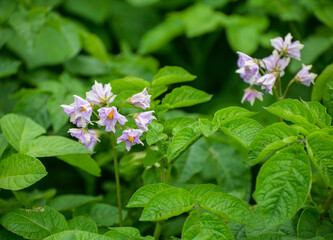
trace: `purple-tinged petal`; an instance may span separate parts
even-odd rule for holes
[[[129,100],[130,103],[135,106],[143,108],[143,109],[150,108],[150,101],[151,95],[149,95],[145,87],[144,90],[141,92],[132,96]]]
[[[296,82],[300,82],[302,84],[306,86],[310,86],[311,83],[314,84],[314,80],[317,76],[317,74],[312,73],[308,72],[311,70],[312,66],[313,65],[309,65],[307,66],[303,64],[302,65],[302,69],[296,74],[295,78],[294,78]]]
[[[275,74],[269,73],[271,74],[266,74],[259,79],[257,84],[262,86],[262,89],[265,89],[269,94],[273,94],[272,90],[275,82],[276,78]]]
[[[123,115],[119,114],[116,107],[110,107],[112,108],[103,107],[105,108],[101,108],[98,110],[100,119],[97,123],[98,124],[101,126],[106,126],[106,130],[107,132],[111,132],[111,131],[115,133],[115,126],[117,122],[117,120],[120,124],[124,125],[127,120]]]
[[[255,99],[260,99],[258,100],[263,101],[263,93],[256,90],[252,87],[248,87],[250,88],[245,89],[243,98],[242,99],[241,103],[245,103],[243,102],[246,101],[250,102],[251,105],[253,105],[255,101]]]
[[[138,129],[126,129],[128,130],[124,130],[121,136],[120,136],[117,140],[118,145],[120,142],[125,141],[126,143],[126,147],[127,151],[130,151],[131,146],[137,144],[143,144],[140,140],[140,136],[142,135],[143,131]]]
[[[156,117],[152,115],[155,112],[153,111],[149,111],[147,112],[143,112],[136,115],[134,117],[136,124],[138,127],[140,129],[145,132],[149,130],[148,129],[149,122],[150,124],[153,119],[156,119]]]
[[[87,100],[93,104],[100,106],[103,105],[107,105],[111,103],[114,99],[116,96],[111,92],[112,88],[110,84],[105,84],[103,88],[103,86],[100,82],[99,84],[95,79],[95,83],[92,87],[92,88],[93,89],[86,93]]]

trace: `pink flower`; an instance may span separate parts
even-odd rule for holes
[[[112,102],[115,99],[116,95],[113,95],[112,91],[111,93],[112,88],[110,84],[105,84],[103,88],[103,86],[100,82],[99,84],[95,79],[95,83],[92,87],[92,88],[93,89],[86,93],[87,100],[92,103],[99,106],[103,105],[107,105]]]
[[[150,124],[153,119],[156,119],[156,117],[152,115],[155,112],[153,111],[147,111],[149,112],[144,112],[134,115],[134,117],[136,124],[138,127],[140,129],[145,132],[149,130],[148,129],[149,122]]]
[[[121,135],[117,140],[118,145],[120,142],[125,141],[126,143],[126,148],[129,152],[131,147],[131,146],[136,144],[140,144],[144,145],[140,140],[140,136],[142,135],[143,131],[138,129],[127,129],[129,130],[124,130],[122,135]]]
[[[291,43],[292,38],[293,38],[289,32],[285,37],[284,40],[280,37],[279,37],[272,39],[271,40],[271,44],[274,48],[280,52],[282,52],[285,56],[297,59],[298,60],[300,60],[300,50],[305,46],[298,41],[292,42]]]
[[[78,138],[80,143],[84,144],[88,149],[92,151],[97,142],[97,141],[101,141],[97,138],[97,131],[93,130],[85,129],[80,129],[72,128],[68,131],[71,135],[72,136]]]
[[[259,69],[259,67],[256,61],[256,60],[245,54],[240,52],[236,52],[239,56],[239,58],[237,62],[239,69],[236,70],[236,73],[240,74],[241,77],[246,83],[255,84],[256,80],[260,78]]]
[[[79,127],[84,127],[88,124],[86,123],[91,123],[90,118],[92,113],[92,109],[91,104],[87,101],[78,96],[74,95],[75,99],[73,104],[67,105],[60,105],[62,106],[66,114],[70,116],[70,121],[77,125]]]
[[[149,95],[145,87],[144,90],[141,92],[132,96],[129,100],[132,105],[143,108],[143,109],[150,108],[150,101],[151,95]]]
[[[263,76],[258,80],[258,85],[261,85],[263,90],[264,88],[268,93],[273,94],[272,90],[276,79],[276,75],[273,73],[268,73],[270,74],[266,74]]]
[[[302,64],[302,68],[296,75],[294,79],[295,79],[295,81],[299,82],[304,85],[309,87],[312,82],[314,85],[314,79],[316,78],[317,74],[311,73],[309,71],[312,67],[312,65],[305,66],[307,65]]]
[[[111,131],[115,133],[115,126],[117,122],[117,121],[122,125],[124,125],[127,121],[126,117],[122,115],[117,112],[117,108],[115,107],[107,108],[106,107],[98,109],[100,120],[96,123],[102,126],[106,126],[106,130],[107,132],[111,132]]]
[[[242,99],[241,103],[244,103],[244,101],[248,101],[252,106],[254,103],[256,98],[260,100],[261,101],[263,101],[263,93],[256,90],[252,87],[248,87],[250,88],[245,89],[243,98]]]
[[[281,60],[279,54],[275,49],[271,55],[261,60],[264,62],[260,65],[267,70],[269,72],[280,72],[284,70],[288,65],[290,61],[290,58],[282,58]]]

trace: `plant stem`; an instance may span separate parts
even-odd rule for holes
[[[121,188],[119,176],[118,162],[117,157],[117,153],[115,147],[115,136],[113,132],[111,132],[111,134],[112,150],[114,161],[114,166],[116,183],[117,199],[118,208],[119,222],[120,227],[124,226],[123,225],[122,218],[122,212],[121,195]]]
[[[100,119],[99,115],[94,111],[93,110],[93,114],[99,119]]]
[[[153,236],[155,240],[158,240],[159,239],[162,227],[162,222],[157,222],[155,228],[154,234]]]
[[[167,172],[166,177],[166,183],[169,184],[170,184],[171,178],[171,172],[173,165],[174,164],[168,164]]]
[[[288,84],[282,97],[282,100],[285,99],[287,93],[290,87],[295,81],[293,78]]]
[[[323,209],[326,211],[329,209],[333,201],[333,189],[330,194],[326,200],[323,205]]]

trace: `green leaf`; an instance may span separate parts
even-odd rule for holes
[[[96,58],[91,56],[82,55],[78,55],[78,56],[66,62],[65,65],[66,70],[75,75],[90,76],[95,76],[107,74],[111,69],[111,63],[109,62],[103,62]]]
[[[159,183],[157,184],[152,184],[144,186],[137,190],[133,195],[129,201],[126,207],[128,208],[141,207],[145,207],[149,200],[158,193],[166,189],[172,187],[168,185],[163,183]]]
[[[219,128],[219,124],[215,124],[208,120],[209,119],[204,118],[200,118],[199,121],[199,126],[201,131],[205,137],[208,137],[216,132]]]
[[[0,232],[0,239],[5,240],[23,240],[25,239],[5,229],[1,229]]]
[[[179,181],[181,182],[185,182],[189,180],[192,176],[199,172],[200,172],[204,165],[207,160],[209,154],[208,150],[208,146],[206,142],[202,137],[201,139],[200,139],[196,142],[186,151],[180,156],[177,160],[175,164],[176,167],[179,172]]]
[[[328,26],[328,27],[333,28],[333,18],[331,13],[333,10],[333,5],[328,2],[326,3],[328,4],[323,4],[319,7],[316,8],[314,12],[315,16],[322,22]]]
[[[297,130],[289,127],[288,125],[284,123],[275,123],[265,128],[256,135],[250,145],[247,161],[251,166],[257,164],[266,160],[274,154],[278,150],[297,140],[298,134]]]
[[[199,205],[204,209],[217,215],[228,220],[249,225],[253,224],[253,213],[250,211],[248,206],[244,202],[237,198],[227,193],[212,192],[208,192],[204,195],[203,195],[199,201]]]
[[[26,117],[20,115],[14,114],[7,114],[1,118],[1,126],[3,133],[7,139],[10,144],[18,151],[20,150],[21,146],[28,142],[32,140],[36,137],[46,132],[44,128],[39,125],[32,120]]]
[[[249,166],[245,164],[242,155],[238,152],[231,146],[223,143],[215,142],[209,145],[209,151],[210,153],[209,160],[212,166],[212,170],[214,171],[216,180],[220,186],[228,192],[235,191],[246,188],[244,189],[249,192],[251,188],[251,172]]]
[[[7,158],[0,161],[0,188],[11,190],[19,190],[30,186],[38,181],[47,175],[45,168],[41,162],[37,159],[23,154],[17,153],[19,154],[14,154]]]
[[[215,216],[207,213],[200,214],[197,212],[191,212],[189,216],[186,220],[183,227],[182,235],[182,239],[185,240],[201,239],[209,236],[209,239],[214,240],[230,240],[234,239],[228,227],[222,220]]]
[[[315,132],[306,137],[308,153],[311,159],[314,164],[325,182],[333,188],[333,161],[332,163],[333,155],[333,136],[321,131],[319,132]]]
[[[177,132],[173,138],[171,143],[168,149],[168,154],[167,152],[168,157],[168,161],[170,162],[175,159],[183,152],[192,144],[200,138],[200,131],[197,125],[196,125],[189,127],[185,127],[181,129]]]
[[[144,54],[145,54],[156,51],[164,46],[169,42],[176,37],[180,35],[184,32],[184,23],[182,19],[175,15],[170,15],[166,20],[155,27],[151,29],[146,33],[145,33],[141,39],[140,45],[139,48],[139,53]]]
[[[92,203],[87,205],[86,205],[76,208],[74,212],[74,216],[82,216],[80,215],[88,216],[96,223],[98,227],[107,227],[111,226],[115,224],[119,224],[119,221],[118,208],[114,206],[108,204],[102,203]],[[127,211],[123,210],[122,213],[123,220],[125,219],[127,215]]]
[[[169,109],[191,106],[201,103],[209,101],[211,98],[213,96],[202,91],[189,86],[183,86],[178,88],[173,89],[171,93],[167,94],[162,100],[162,104],[166,105]]]
[[[192,209],[196,202],[194,198],[190,193],[183,189],[179,188],[168,188],[158,193],[151,198],[146,205],[143,211],[141,216],[140,221],[158,221],[163,220],[179,215]]]
[[[97,177],[101,176],[101,170],[100,168],[94,159],[88,154],[69,154],[71,155],[67,155],[57,156],[57,158],[73,166],[77,167],[86,172],[94,176],[98,176]]]
[[[295,99],[284,99],[284,100],[274,103],[266,109],[269,112],[288,121],[298,124],[299,124],[308,128],[314,128],[314,125],[316,121],[315,117],[313,115],[311,110],[304,105],[299,101]]]
[[[319,225],[319,216],[320,218],[318,211],[312,208],[306,208],[302,213],[299,219],[297,227],[297,236],[301,238],[306,239],[314,237],[317,235],[317,229]]]
[[[166,66],[162,68],[161,68],[155,76],[152,82],[152,86],[155,88],[156,87],[174,84],[176,83],[192,81],[197,77],[189,73],[184,69],[180,67],[174,66]]]
[[[73,140],[69,139],[65,137],[57,136],[42,136],[30,142],[23,145],[21,149],[21,152],[34,157],[47,157],[65,155],[70,154],[91,153],[91,151],[81,144]]]
[[[149,88],[150,87],[150,83],[147,81],[143,79],[136,77],[131,76],[127,76],[127,77],[119,79],[113,80],[110,83],[112,88],[112,92],[117,93],[118,93],[123,91],[132,90],[140,92],[145,88]]]
[[[0,160],[3,153],[7,147],[8,146],[8,142],[6,138],[2,132],[0,135]]]
[[[21,191],[17,191],[13,192],[15,196],[15,197],[19,202],[25,206],[34,206],[34,204],[39,203],[40,203],[40,200],[48,200],[56,195],[57,190],[52,188],[44,191],[41,191],[37,189],[32,190],[34,191],[29,192]]]
[[[330,126],[332,121],[332,117],[327,113],[326,109],[323,105],[318,102],[314,101],[308,102],[302,101],[302,102],[311,112],[315,119],[315,123],[321,128],[323,128],[327,126]]]
[[[189,7],[183,11],[181,16],[184,21],[185,27],[185,32],[187,37],[191,38],[195,37],[215,31],[222,26],[225,21],[226,16],[222,12],[216,11],[211,7],[206,4],[198,3]]]
[[[21,64],[21,62],[17,60],[12,59],[3,57],[0,57],[0,78],[2,78],[10,76],[16,73],[17,73],[18,69]]]
[[[28,239],[42,239],[52,234],[67,230],[68,228],[66,220],[64,216],[56,211],[49,207],[45,206],[44,208],[40,207],[33,209],[20,209],[12,211],[3,216],[0,220],[2,226],[3,226],[8,230],[18,235]]]
[[[310,190],[311,174],[311,170],[309,160],[302,145],[297,146],[290,146],[279,151],[261,167],[260,171],[257,177],[256,186],[255,198],[258,204],[260,210],[265,220],[266,225],[269,226],[280,224],[292,218],[302,206],[306,200]]]
[[[70,95],[65,96],[64,94],[58,93],[54,93],[49,99],[47,103],[47,106],[50,117],[51,122],[54,132],[58,132],[68,121],[69,120],[69,116],[65,113],[60,105],[65,104],[69,104],[73,101],[73,97]]]
[[[292,236],[287,236],[283,234],[273,233],[266,233],[256,236],[246,238],[245,240],[294,240],[299,239]],[[320,239],[315,239],[318,240],[322,240]],[[315,240],[314,238],[313,240]]]
[[[333,78],[333,63],[332,63],[325,68],[317,78],[313,87],[311,96],[311,100],[316,101],[321,101],[323,97],[323,93],[329,80]]]
[[[245,149],[249,148],[251,143],[254,138],[263,128],[260,124],[260,123],[255,120],[247,118],[241,117],[240,118],[232,119],[228,119],[221,122],[221,128],[222,132],[234,139],[241,144]]]
[[[163,156],[159,151],[153,150],[149,150],[146,155],[143,161],[144,168],[145,167],[152,166],[156,163],[160,161],[163,157]]]
[[[108,54],[105,46],[102,40],[96,35],[92,33],[88,32],[81,32],[81,35],[83,39],[83,49],[88,53],[93,56],[102,61],[107,61],[108,59]]]
[[[138,229],[131,227],[112,227],[114,228],[109,228],[110,230],[103,235],[106,236],[107,236],[113,239],[126,240],[154,240],[154,238],[150,236],[142,237],[140,236],[140,232]]]
[[[333,115],[333,82],[332,78],[327,84],[324,90],[323,103],[327,108],[328,112],[332,117]]]
[[[42,240],[89,240],[111,240],[112,238],[94,233],[86,232],[87,231],[74,230],[71,230],[67,231],[63,231],[63,232],[52,235]]]
[[[164,129],[163,125],[155,121],[154,121],[149,124],[149,130],[146,136],[146,141],[148,145],[152,145],[160,141],[166,140],[168,136],[167,135],[163,133],[163,129]]]
[[[226,191],[219,186],[212,184],[198,184],[190,190],[190,193],[194,196],[199,200],[202,196],[208,192],[224,192]]]
[[[80,230],[89,232],[94,233],[98,233],[97,225],[96,224],[93,220],[86,216],[77,216],[79,217],[75,217],[69,221],[68,220],[68,225],[70,230]]]
[[[232,106],[234,107],[228,107],[221,109],[216,112],[215,113],[212,122],[215,125],[220,125],[220,123],[224,120],[237,117],[248,117],[252,116],[256,114],[255,112],[251,112],[248,110],[240,107],[236,107]]]
[[[0,28],[0,49],[2,48],[7,41],[11,38],[14,33],[14,32],[11,28],[1,27]],[[1,17],[1,12],[0,15]],[[0,7],[1,9],[1,5]]]
[[[76,195],[60,195],[62,196],[58,196],[50,201],[48,204],[49,206],[58,211],[61,211],[72,210],[80,206],[90,203],[103,200],[101,196],[94,197],[96,196]]]

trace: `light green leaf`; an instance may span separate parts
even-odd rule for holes
[[[215,124],[208,120],[209,119],[204,118],[200,118],[199,121],[199,126],[201,130],[201,131],[205,137],[208,137],[216,132],[219,128],[219,124]]]
[[[253,224],[253,213],[250,211],[248,206],[244,202],[237,198],[227,193],[212,192],[208,192],[204,195],[203,195],[199,201],[199,205],[206,210],[215,214],[223,218],[233,221],[249,225]]]
[[[328,134],[321,131],[322,132],[315,132],[306,137],[308,153],[311,159],[314,164],[325,182],[333,188],[333,148],[332,149],[333,143],[333,136]]]
[[[14,114],[7,114],[1,118],[1,126],[3,133],[7,139],[10,144],[18,151],[20,150],[21,146],[28,142],[32,140],[36,137],[46,132],[44,128],[39,125],[32,120],[26,117],[20,115]]]
[[[160,1],[161,0],[127,0],[128,2],[134,6],[139,7],[149,6],[154,4]]]
[[[110,230],[103,235],[106,236],[107,236],[113,239],[122,240],[154,240],[154,238],[150,236],[142,237],[140,236],[140,232],[138,229],[131,227],[112,227],[114,228],[109,228]]]
[[[270,226],[280,224],[292,218],[302,206],[307,198],[310,190],[311,174],[311,170],[309,161],[302,144],[297,146],[290,146],[279,151],[263,165],[257,177],[256,186],[255,198],[258,204],[260,211],[264,218],[267,226]]]
[[[208,146],[206,142],[202,137],[201,139],[200,139],[196,142],[186,151],[179,157],[175,163],[176,168],[179,172],[179,181],[181,182],[185,182],[189,180],[192,176],[199,172],[200,172],[204,165],[204,164],[207,160],[209,154],[208,150]]]
[[[0,135],[0,160],[3,153],[7,147],[8,146],[8,142],[6,138],[2,132]]]
[[[256,236],[246,238],[245,240],[294,240],[299,239],[292,236],[287,236],[283,234],[273,233],[266,233]],[[317,239],[315,240],[319,240],[321,239]]]
[[[333,6],[331,3],[327,2],[327,4],[323,4],[314,11],[315,16],[322,22],[331,28],[333,28],[333,18],[332,14],[331,14],[333,10]]]
[[[150,83],[147,81],[143,79],[137,77],[127,76],[127,77],[119,79],[113,80],[110,83],[112,88],[112,92],[116,93],[116,94],[120,92],[130,90],[134,90],[140,92],[145,88],[149,88],[150,87]]]
[[[66,70],[75,75],[90,76],[95,76],[107,74],[111,69],[111,63],[109,62],[103,62],[96,58],[91,56],[82,55],[78,55],[78,56],[66,62],[65,65]]]
[[[0,161],[0,188],[11,190],[19,190],[30,186],[41,179],[47,175],[45,168],[41,162],[37,159],[23,154],[17,153],[19,154],[14,154],[9,157]]]
[[[251,143],[254,138],[263,128],[260,124],[260,123],[255,120],[247,118],[241,117],[240,118],[232,119],[228,119],[221,122],[221,128],[222,132],[231,137],[241,144],[245,149],[249,148]]]
[[[145,207],[149,200],[158,193],[166,189],[171,187],[172,186],[163,183],[160,183],[156,184],[152,184],[144,186],[137,190],[133,195],[129,201],[126,207],[128,208],[141,207]]]
[[[14,33],[14,32],[11,28],[1,27],[0,28],[0,49],[2,48],[7,41],[11,38]],[[0,15],[1,17],[1,12]],[[1,5],[0,7],[1,9]]]
[[[308,102],[302,101],[302,102],[311,112],[315,119],[315,123],[321,128],[323,128],[327,126],[330,126],[332,121],[332,117],[328,114],[325,107],[321,104],[319,102],[313,101]]]
[[[224,120],[237,117],[248,117],[252,116],[256,114],[255,112],[251,112],[248,110],[240,107],[236,107],[232,106],[234,107],[228,107],[221,109],[216,112],[215,113],[212,122],[214,125],[218,125]]]
[[[49,99],[47,103],[48,113],[49,111],[50,118],[54,132],[58,132],[68,121],[69,117],[63,110],[63,108],[59,105],[66,104],[70,104],[73,100],[73,96],[69,95],[65,96],[64,94],[58,93],[54,93]]]
[[[182,19],[184,20],[185,28],[185,32],[187,37],[191,38],[195,37],[215,31],[222,26],[225,21],[226,16],[222,12],[216,11],[211,7],[205,4],[198,3],[189,7],[182,12]]]
[[[101,170],[100,168],[94,159],[88,154],[69,154],[71,155],[67,155],[57,156],[57,158],[73,166],[77,167],[86,172],[94,176],[101,176]]]
[[[81,206],[75,209],[74,214],[74,216],[82,216],[80,215],[89,216],[96,223],[98,227],[107,227],[111,226],[115,224],[119,224],[119,221],[118,208],[114,206],[108,204],[102,203],[92,203],[87,205]],[[123,220],[125,219],[127,215],[127,211],[123,209],[122,214]]]
[[[23,145],[21,149],[21,152],[34,157],[47,157],[65,155],[69,154],[92,153],[85,146],[73,140],[60,136],[42,136],[30,142]]]
[[[327,84],[324,90],[323,103],[327,109],[329,114],[332,116],[333,116],[333,77]]]
[[[318,211],[312,208],[306,208],[302,213],[299,219],[297,227],[297,236],[301,238],[306,239],[314,237],[317,235],[317,229],[319,225],[319,216],[320,218]]]
[[[64,216],[56,211],[49,207],[45,206],[46,207],[39,207],[32,209],[20,209],[11,211],[5,215],[0,219],[1,225],[5,227],[8,230],[18,235],[28,239],[42,239],[52,234],[67,230],[68,228],[66,220]]]
[[[96,35],[92,33],[88,32],[80,32],[83,39],[83,49],[88,53],[93,56],[102,61],[107,61],[108,59],[108,54],[105,46],[102,40]]]
[[[219,186],[212,184],[198,184],[190,190],[190,193],[194,196],[199,200],[202,196],[208,192],[224,192],[226,191]]]
[[[94,233],[86,232],[87,231],[74,230],[71,230],[67,231],[63,231],[63,232],[52,235],[42,240],[112,240],[112,238]]]
[[[200,214],[197,212],[191,212],[189,216],[186,220],[183,227],[182,235],[182,239],[185,240],[201,239],[205,237],[209,236],[209,239],[214,240],[232,240],[234,239],[228,227],[222,220],[215,216],[207,213]]]
[[[10,76],[16,73],[17,73],[18,69],[21,64],[21,62],[17,60],[12,59],[3,57],[0,57],[0,78],[2,78]]]
[[[284,123],[275,123],[267,127],[258,133],[254,138],[250,145],[247,162],[252,166],[266,160],[278,150],[297,140],[298,132],[296,129],[291,128],[283,122]]]
[[[314,124],[316,123],[316,120],[312,113],[310,109],[309,109],[299,101],[295,99],[284,99],[284,100],[274,103],[266,109],[269,112],[288,121],[298,124],[299,124],[308,128],[314,128]]]
[[[143,161],[144,168],[145,167],[152,166],[156,163],[160,161],[163,157],[163,156],[159,151],[153,150],[149,150],[146,155]]]
[[[323,97],[323,93],[329,80],[333,78],[333,63],[332,63],[325,68],[317,78],[313,87],[311,96],[311,100],[316,101],[321,101]]]
[[[171,93],[167,94],[162,100],[162,104],[166,105],[169,109],[191,106],[201,103],[209,101],[211,98],[213,96],[202,91],[189,86],[183,86],[178,88],[173,89]]]
[[[69,221],[68,220],[68,225],[70,230],[80,230],[89,232],[94,233],[98,233],[97,225],[96,224],[93,220],[86,216],[77,216],[79,217],[75,217]]]
[[[183,20],[178,17],[180,16],[174,15],[170,15],[166,20],[150,30],[146,33],[144,35],[141,40],[139,48],[139,53],[143,54],[147,54],[148,53],[153,52],[161,48],[171,41],[171,40],[180,35],[184,32],[184,24]]]
[[[146,136],[146,141],[148,145],[152,145],[160,141],[166,140],[168,136],[167,135],[163,133],[163,129],[164,129],[163,125],[155,121],[154,121],[149,124],[149,130]]]
[[[200,130],[197,125],[199,124],[196,124],[189,127],[185,127],[181,129],[177,132],[173,138],[171,143],[168,149],[168,161],[170,162],[175,159],[183,152],[192,144],[200,138]]]
[[[156,221],[163,220],[179,215],[192,209],[196,202],[194,198],[190,193],[183,189],[179,188],[168,188],[153,196],[148,202],[145,207],[143,211],[141,216],[140,221]]]
[[[155,76],[152,82],[152,86],[155,87],[169,85],[176,83],[192,81],[197,77],[189,73],[184,69],[180,67],[174,66],[166,66],[162,68],[161,68]]]
[[[102,196],[96,196],[98,197],[93,196],[79,195],[60,195],[62,196],[58,196],[50,201],[48,204],[49,206],[58,211],[60,211],[73,210],[73,209],[86,204],[102,200]]]

